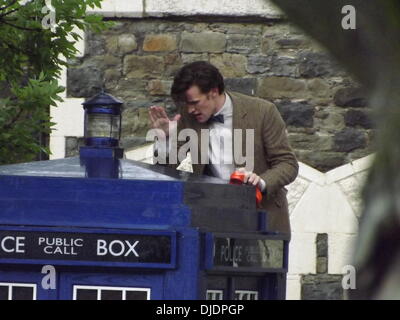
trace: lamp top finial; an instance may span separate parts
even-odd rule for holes
[[[81,105],[87,106],[91,106],[102,105],[102,106],[109,105],[122,105],[123,103],[122,101],[109,94],[107,94],[102,88],[102,91],[94,96],[90,98]]]

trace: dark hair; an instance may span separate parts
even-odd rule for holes
[[[224,92],[225,87],[223,78],[221,74],[217,68],[211,64],[207,62],[203,61],[197,61],[186,65],[180,69],[174,78],[174,81],[171,90],[171,94],[172,98],[177,105],[186,101],[185,93],[192,85],[197,85],[202,93],[207,93],[214,88],[218,88],[220,95]]]

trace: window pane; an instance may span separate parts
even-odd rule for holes
[[[238,290],[235,293],[235,300],[258,300],[258,292],[256,291]]]
[[[102,290],[101,293],[101,300],[122,300],[122,291],[118,290]]]
[[[9,289],[8,286],[0,286],[0,300],[8,300],[8,293]]]
[[[12,300],[33,300],[33,297],[34,291],[32,287],[21,287],[13,286],[12,291]]]
[[[97,300],[97,290],[81,289],[77,289],[76,298],[76,300]]]
[[[147,292],[145,291],[126,291],[126,300],[147,300]]]
[[[207,290],[207,296],[206,300],[223,300],[223,290]]]

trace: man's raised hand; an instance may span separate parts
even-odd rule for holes
[[[160,129],[164,131],[167,138],[168,135],[169,137],[170,131],[169,133],[170,128],[172,129],[176,129],[177,123],[180,120],[181,116],[180,114],[175,115],[172,119],[169,119],[164,108],[165,107],[157,106],[150,106],[149,111],[149,116],[151,124],[152,129]]]

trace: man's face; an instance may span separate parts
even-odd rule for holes
[[[186,105],[189,114],[195,117],[195,118],[199,123],[203,123],[207,122],[210,117],[216,112],[217,106],[217,98],[219,95],[218,89],[216,87],[206,94],[201,92],[200,88],[196,85],[195,85],[191,87],[186,91]]]

